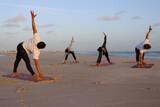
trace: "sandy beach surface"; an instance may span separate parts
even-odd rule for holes
[[[0,107],[160,107],[160,60],[156,59],[147,59],[147,62],[155,65],[151,68],[132,68],[132,66],[136,64],[134,58],[116,57],[111,57],[111,59],[114,64],[100,67],[95,67],[94,65],[96,61],[96,56],[81,55],[77,55],[77,57],[80,62],[77,64],[72,63],[73,57],[69,56],[69,64],[62,64],[64,53],[58,52],[42,52],[40,62],[42,71],[48,80],[37,82],[32,82],[30,73],[27,70],[23,61],[22,60],[18,69],[18,73],[20,78],[10,78],[9,75],[13,69],[13,65],[15,58],[15,54],[5,54],[5,56],[0,56]],[[103,57],[102,63],[106,63],[106,59]],[[34,69],[35,70],[33,59],[31,62]]]

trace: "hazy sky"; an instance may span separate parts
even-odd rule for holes
[[[145,38],[146,33],[148,30],[148,26],[152,24],[153,30],[151,34],[152,50],[159,51],[160,47],[160,12],[159,14],[160,6],[160,0],[1,0],[0,3],[0,50],[15,50],[18,43],[31,37],[32,37],[30,10],[34,10],[38,15],[36,18],[36,23],[38,27],[38,30],[42,38],[47,44],[46,50],[56,51],[57,50],[64,50],[69,44],[73,35],[75,39],[74,46],[75,50],[79,50],[83,51],[90,50],[90,51],[95,50],[102,44],[103,40],[103,36],[102,32],[106,32],[108,35],[107,46],[109,51],[129,51],[133,50],[134,52],[134,47]]]

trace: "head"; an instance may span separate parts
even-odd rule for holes
[[[67,49],[66,47],[65,52],[68,53],[69,51],[68,47]]]
[[[149,44],[144,44],[144,49],[151,49],[151,45]]]
[[[102,51],[102,47],[100,47],[96,50],[100,52]]]
[[[38,43],[37,46],[38,49],[43,49],[47,46],[46,45],[45,43],[41,41],[41,42]]]

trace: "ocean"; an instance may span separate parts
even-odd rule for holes
[[[110,54],[108,55],[112,56],[125,57],[135,57],[135,52],[121,51],[113,51],[108,53]],[[145,53],[145,58],[159,59],[160,59],[160,51],[149,51]],[[83,51],[77,53],[88,55],[92,55],[97,56],[98,54],[98,52],[96,51],[87,51],[83,52],[85,51],[81,52]]]

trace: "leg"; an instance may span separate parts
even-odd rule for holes
[[[18,66],[21,59],[21,57],[19,53],[17,53],[15,62],[14,63],[13,73],[14,71],[16,74]]]
[[[101,61],[102,57],[102,53],[103,54],[100,50],[99,53],[97,60],[97,65],[99,65]]]
[[[17,75],[17,70],[19,63],[21,59],[21,55],[20,57],[18,53],[17,52],[15,63],[14,61],[14,66],[13,71],[11,75],[11,77],[16,77]]]
[[[144,59],[145,53],[143,53],[142,60],[142,64],[146,64],[148,63],[144,62]]]
[[[16,77],[17,75],[17,70],[19,63],[20,62],[22,57],[21,54],[21,50],[20,45],[21,45],[20,43],[17,47],[17,50],[16,59],[14,63],[14,66],[13,71],[11,75],[11,77]]]
[[[68,63],[67,62],[68,57],[69,53],[67,52],[66,51],[65,59],[63,63],[64,64]]]
[[[68,52],[65,57],[65,60],[69,59],[68,58],[68,54],[69,56]]]
[[[72,55],[76,63],[77,63],[77,61],[74,51],[70,51],[70,52]]]
[[[32,77],[35,73],[32,68],[30,62],[29,58],[25,50],[23,48],[23,53],[22,58],[24,61],[28,70],[32,75]]]
[[[34,72],[30,64],[30,61],[28,56],[25,50],[22,45],[22,43],[20,43],[17,47],[17,55],[14,68],[14,72],[16,72],[17,68],[18,65],[22,57],[23,61],[24,60],[28,70],[29,70],[32,75],[34,75]]]
[[[105,54],[105,56],[108,62],[111,64],[109,57],[108,51],[106,49]]]
[[[137,64],[139,64],[140,58],[140,50],[136,48],[135,47],[136,59]]]

